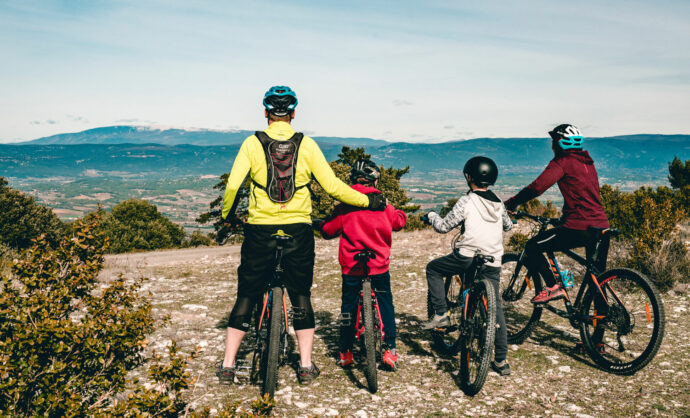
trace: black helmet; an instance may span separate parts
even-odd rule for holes
[[[498,168],[494,161],[489,158],[481,156],[475,156],[467,161],[464,167],[463,172],[474,184],[480,187],[486,187],[492,185],[496,182],[498,174]]]
[[[276,116],[286,116],[296,108],[298,101],[296,95],[293,90],[286,86],[273,86],[265,94],[263,101],[263,105],[268,112]]]
[[[350,176],[351,183],[357,183],[361,179],[367,180],[365,182],[373,183],[380,178],[380,169],[375,163],[368,159],[358,158],[351,167]]]

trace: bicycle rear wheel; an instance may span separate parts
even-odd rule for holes
[[[501,275],[499,292],[502,302],[506,323],[508,344],[521,344],[530,334],[539,321],[542,313],[543,308],[530,302],[531,298],[542,290],[542,284],[538,277],[534,278],[527,276],[527,267],[518,264],[519,254],[515,253],[505,253],[502,258]]]
[[[460,306],[461,281],[457,275],[447,279],[445,283],[446,300],[451,326],[445,330],[432,330],[432,340],[435,346],[441,353],[449,355],[456,355],[459,349],[458,344],[459,334],[459,323],[461,322],[462,312]],[[431,302],[431,297],[429,292],[427,292],[427,310],[429,321],[433,318],[435,312]]]
[[[460,379],[461,387],[467,395],[472,396],[480,391],[486,379],[492,354],[494,350],[494,346],[496,315],[496,301],[493,287],[486,278],[474,284],[469,296],[466,309],[467,314],[463,326],[463,331],[460,358]]]
[[[365,368],[365,374],[369,391],[374,394],[378,390],[377,374],[376,351],[376,340],[377,334],[374,327],[373,305],[371,294],[371,282],[364,279],[362,287],[362,303],[363,307],[362,311],[364,326],[364,342],[366,363]]]
[[[608,304],[603,302],[603,298],[596,287],[590,286],[583,300],[580,333],[585,348],[594,362],[602,368],[615,374],[630,375],[645,367],[655,356],[663,339],[665,324],[664,307],[657,289],[649,279],[640,273],[630,269],[620,268],[604,272],[597,279]]]
[[[283,290],[280,286],[272,287],[271,308],[269,320],[268,343],[266,349],[263,387],[262,394],[268,394],[273,397],[277,386],[278,370],[278,366],[280,354],[280,341],[284,326],[283,297]]]

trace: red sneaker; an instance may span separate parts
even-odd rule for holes
[[[354,364],[354,361],[353,356],[350,350],[348,350],[344,353],[340,352],[340,359],[339,364],[341,367],[345,367]]]
[[[543,290],[531,300],[532,303],[537,304],[542,303],[546,303],[552,300],[563,298],[566,294],[564,292],[558,284],[551,287],[547,287],[545,290]]]
[[[397,366],[397,362],[398,358],[396,353],[395,355],[391,350],[385,350],[382,361],[390,370],[395,371]]]

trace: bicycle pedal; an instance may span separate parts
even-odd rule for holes
[[[236,360],[235,370],[236,368],[235,375],[239,378],[247,379],[250,377],[252,368],[250,362],[245,359]]]

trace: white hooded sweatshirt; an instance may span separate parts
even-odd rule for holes
[[[430,212],[428,216],[432,225],[437,232],[446,233],[464,222],[464,231],[462,239],[457,244],[458,253],[463,256],[472,257],[478,252],[494,257],[494,262],[486,264],[490,266],[500,267],[503,253],[503,232],[512,229],[512,223],[501,200],[492,191],[471,191],[466,195],[461,197],[444,219],[434,212]]]

